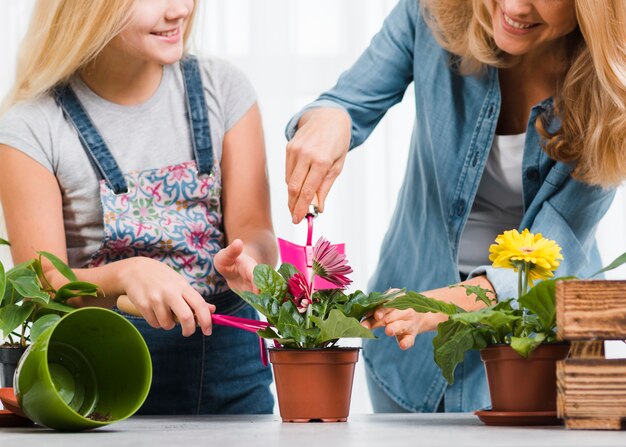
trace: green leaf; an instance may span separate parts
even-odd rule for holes
[[[320,332],[315,342],[316,345],[321,345],[326,342],[342,338],[366,338],[371,339],[376,338],[370,330],[361,325],[357,319],[344,316],[342,312],[337,309],[331,310],[328,318],[324,320],[314,316],[309,317],[313,321],[320,330]]]
[[[404,296],[399,297],[384,305],[384,307],[393,308],[403,310],[409,308],[421,313],[425,313],[429,312],[436,313],[443,313],[447,315],[451,315],[465,311],[456,305],[428,297],[412,291],[408,291]]]
[[[272,303],[276,301],[270,295],[266,293],[255,294],[251,292],[247,291],[241,292],[236,292],[244,301],[253,307],[259,312],[263,315],[272,323],[271,319],[277,317],[277,311],[275,316],[272,311]]]
[[[287,291],[287,284],[284,278],[269,265],[261,264],[254,267],[254,283],[262,293],[267,293],[279,301],[283,301]]]
[[[434,356],[435,362],[440,368],[444,377],[450,385],[454,382],[454,372],[458,364],[463,362],[465,353],[469,350],[477,348],[482,344],[486,345],[486,342],[480,337],[480,333],[475,329],[459,321],[449,320],[439,324],[437,335],[433,338]]]
[[[50,315],[45,315],[37,319],[33,324],[31,328],[30,333],[31,342],[33,342],[48,328],[54,325],[61,317],[55,314],[48,314]]]
[[[546,335],[543,333],[537,333],[534,338],[526,337],[511,337],[511,348],[513,349],[524,358],[528,358],[531,353],[546,339]]]
[[[57,290],[56,294],[54,299],[59,302],[64,303],[69,299],[74,297],[81,296],[97,296],[98,287],[91,283],[79,281],[74,281],[66,284]]]
[[[498,330],[504,327],[509,328],[512,323],[521,319],[521,316],[517,316],[503,311],[494,311],[496,310],[486,308],[476,311],[457,314],[450,316],[452,320],[464,322],[468,324],[479,324],[490,327],[495,330]]]
[[[68,313],[73,311],[77,309],[73,307],[53,300],[51,300],[47,303],[43,304],[39,304],[39,307],[53,311],[67,313]]]
[[[5,245],[10,246],[11,244],[7,240],[0,238],[0,245]]]
[[[555,286],[555,280],[545,280],[536,285],[526,294],[519,298],[518,302],[521,306],[537,316],[543,326],[547,330],[552,330],[556,324],[556,309]]]
[[[42,302],[48,302],[50,298],[48,294],[42,291],[37,275],[31,271],[32,275],[24,275],[13,278],[9,278],[9,281],[19,295],[25,298],[30,298]]]
[[[287,301],[281,306],[276,327],[278,331],[283,338],[292,338],[296,343],[303,344],[306,342],[307,336],[307,332],[304,326],[304,319],[298,312],[294,304],[290,301]]]
[[[279,267],[278,272],[285,280],[285,281],[289,281],[293,275],[299,273],[298,269],[296,267],[289,263],[284,263]]]
[[[52,253],[41,251],[37,253],[47,259],[48,259],[57,270],[70,281],[77,281],[78,279],[72,269],[60,259]]]
[[[289,346],[297,344],[294,339],[281,338],[275,330],[271,327],[266,327],[257,331],[257,334],[263,338],[275,340],[284,346]]]
[[[388,301],[392,300],[405,293],[405,290],[400,290],[390,293],[385,293],[373,292],[368,295],[360,291],[358,291],[348,296],[348,300],[341,308],[341,310],[345,316],[355,318],[359,320],[369,312]]]
[[[607,266],[596,272],[592,275],[589,277],[592,278],[601,273],[612,270],[620,266],[626,262],[626,253],[623,253],[623,254],[619,256],[612,262]]]
[[[484,302],[488,306],[492,306],[496,302],[495,293],[489,289],[485,289],[479,286],[475,285],[452,285],[451,287],[461,287],[465,289],[467,296],[474,294],[476,295],[476,302],[480,301]],[[488,295],[493,295],[490,299]]]
[[[35,304],[31,302],[25,302],[20,305],[16,304],[10,304],[0,309],[0,329],[3,339],[26,321],[33,311],[35,307]]]

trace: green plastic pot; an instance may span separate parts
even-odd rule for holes
[[[149,391],[152,378],[152,365],[147,345],[135,327],[123,317],[107,309],[91,307],[78,309],[66,315],[55,324],[42,333],[23,355],[17,368],[14,385],[18,401],[25,414],[36,423],[58,430],[71,431],[95,428],[128,418],[138,410],[145,400]]]

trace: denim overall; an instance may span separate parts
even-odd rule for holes
[[[144,256],[163,262],[181,274],[207,301],[216,305],[218,313],[246,318],[257,318],[257,313],[229,290],[223,277],[215,269],[212,258],[224,245],[221,199],[221,175],[219,163],[214,163],[207,108],[197,58],[190,56],[181,62],[195,160],[171,166],[123,174],[99,133],[70,86],[60,86],[53,92],[67,119],[76,127],[82,144],[100,179],[100,196],[103,210],[104,238],[98,251],[92,255],[87,267],[94,267],[136,256]],[[259,359],[257,336],[234,328],[214,326],[211,337],[204,336],[199,329],[191,337],[182,337],[180,327],[169,331],[151,328],[143,319],[124,314],[140,332],[148,344],[153,364],[153,379],[150,394],[138,414],[161,414],[272,413],[274,400],[268,388],[272,378],[269,368],[263,367]]]

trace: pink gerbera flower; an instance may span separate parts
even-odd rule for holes
[[[295,273],[289,280],[287,285],[289,294],[292,296],[292,300],[300,313],[304,313],[311,302],[312,289],[310,284],[302,273]]]
[[[329,241],[323,237],[320,237],[313,250],[313,270],[316,275],[330,282],[339,287],[344,288],[353,282],[346,276],[353,272],[352,268],[347,264],[347,260],[345,255],[338,252],[335,246],[331,245]]]

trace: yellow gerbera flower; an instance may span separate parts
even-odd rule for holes
[[[529,276],[528,280],[531,286],[535,280],[545,279],[553,276],[553,272],[557,269],[562,259],[561,249],[555,241],[544,238],[539,232],[535,235],[525,228],[521,234],[516,230],[505,231],[496,238],[495,243],[490,246],[490,260],[495,268],[510,268],[517,272],[519,268],[523,268],[526,263],[528,266]]]

